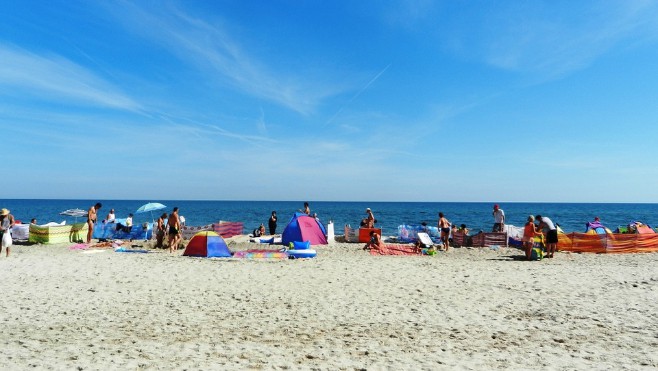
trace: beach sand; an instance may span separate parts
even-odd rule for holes
[[[110,250],[69,250],[69,245],[13,246],[11,258],[0,257],[0,368],[8,369],[478,369],[655,369],[658,365],[658,254],[597,255],[560,253],[554,258],[532,263],[515,259],[523,254],[517,249],[462,248],[432,256],[371,256],[357,244],[338,243],[319,247],[317,259],[273,261],[189,258],[159,250],[146,254],[117,253]],[[227,240],[233,250],[259,247],[242,236]]]

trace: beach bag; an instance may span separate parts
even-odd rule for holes
[[[542,260],[544,255],[544,253],[542,249],[538,247],[534,247],[531,251],[531,260]]]
[[[12,240],[11,235],[9,231],[5,231],[3,235],[1,245],[3,248],[12,246]]]

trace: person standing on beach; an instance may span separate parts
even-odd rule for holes
[[[374,228],[375,219],[373,214],[370,208],[367,208],[366,211],[367,216],[366,221],[366,228]]]
[[[6,257],[9,257],[10,252],[10,248],[12,241],[10,233],[10,230],[14,224],[15,221],[9,210],[5,208],[0,210],[0,254],[2,251],[3,246],[6,251]]]
[[[538,215],[537,214],[536,219],[539,223],[538,229],[543,230],[546,236],[546,240],[547,258],[553,258],[554,254],[557,249],[558,237],[557,229],[555,225],[549,217]]]
[[[92,235],[93,237],[94,227],[95,222],[96,224],[97,218],[97,212],[102,206],[101,202],[97,203],[89,209],[87,217],[88,232],[87,237],[87,244],[91,243]]]
[[[180,234],[180,220],[178,214],[178,207],[174,207],[173,210],[168,219],[167,225],[168,229],[168,234],[169,252],[171,253],[178,249],[179,238]]]
[[[272,211],[272,213],[268,221],[268,225],[270,233],[270,235],[275,235],[276,233],[277,222],[278,218],[277,219],[276,211]]]
[[[310,216],[311,212],[309,205],[309,203],[308,202],[304,202],[304,208],[302,212],[306,213],[305,214]]]
[[[450,222],[447,220],[442,212],[439,212],[438,217],[439,215],[438,228],[440,231],[440,237],[444,245],[445,252],[446,251],[448,251],[449,245],[450,226]]]
[[[156,230],[156,243],[155,248],[164,248],[164,247],[163,243],[166,229],[165,222],[165,218],[166,220],[168,216],[167,213],[163,213],[158,219],[157,221]]]
[[[504,211],[500,208],[498,204],[495,204],[493,207],[494,224],[493,227],[492,232],[504,232],[505,215]]]
[[[523,237],[522,239],[526,257],[527,260],[531,260],[531,255],[534,244],[534,236],[540,236],[541,234],[537,229],[537,227],[534,222],[535,218],[531,214],[528,218],[527,222],[524,227]]]

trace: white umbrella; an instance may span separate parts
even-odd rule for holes
[[[152,222],[154,222],[154,220],[152,212],[158,210],[164,209],[167,207],[166,206],[160,203],[148,203],[143,205],[135,211],[137,212],[135,213],[141,213],[150,212],[152,217]]]
[[[88,212],[84,210],[75,208],[77,209],[69,209],[59,213],[60,215],[71,216],[75,218],[75,222],[77,223],[77,218],[79,217],[83,217],[88,215]]]

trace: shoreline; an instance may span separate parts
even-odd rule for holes
[[[555,258],[538,262],[519,261],[520,249],[458,248],[432,256],[372,256],[361,250],[362,244],[335,243],[318,247],[317,259],[273,261],[191,258],[157,249],[148,254],[120,254],[107,249],[94,254],[68,249],[71,244],[14,246],[10,258],[0,257],[0,279],[5,297],[0,308],[5,315],[0,327],[4,357],[0,362],[3,368],[207,368],[237,369],[252,368],[311,368],[490,369],[657,368],[658,300],[657,254],[591,254],[557,253]],[[259,247],[243,235],[225,239],[232,251]]]

